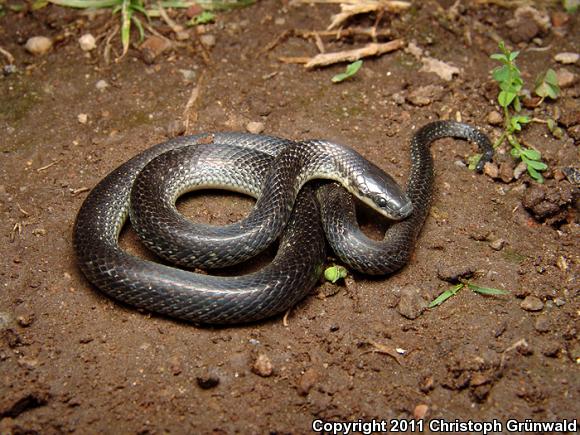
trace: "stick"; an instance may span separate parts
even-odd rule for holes
[[[317,55],[305,62],[305,68],[310,69],[317,67],[326,66],[337,63],[344,62],[351,62],[356,61],[362,58],[373,56],[378,56],[402,48],[405,44],[404,40],[400,39],[397,39],[386,43],[371,43],[362,48],[340,52],[326,53],[322,53]]]

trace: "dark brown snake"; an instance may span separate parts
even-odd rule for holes
[[[422,127],[411,140],[411,170],[405,191],[401,190],[391,177],[350,149],[320,140],[297,142],[273,137],[238,133],[213,133],[177,138],[152,147],[122,165],[107,176],[90,192],[79,211],[74,228],[73,241],[79,266],[89,281],[110,297],[131,305],[172,317],[205,324],[228,324],[255,321],[286,311],[304,297],[318,281],[325,258],[324,233],[338,257],[353,269],[370,274],[386,274],[396,271],[407,263],[429,209],[433,190],[433,163],[429,146],[435,140],[445,137],[461,138],[475,142],[483,153],[477,170],[492,158],[493,151],[488,138],[472,126],[452,121],[437,121]],[[175,201],[182,193],[203,188],[225,188],[257,197],[256,205],[246,219],[224,227],[193,224],[175,210]],[[137,258],[123,251],[118,244],[119,233],[129,214],[137,232],[158,255],[187,267],[217,268],[241,262],[259,253],[281,236],[278,252],[271,263],[257,272],[243,276],[219,277],[196,273]],[[360,230],[356,222],[352,197],[348,191],[385,216],[398,221],[391,226],[382,241],[369,240]],[[314,178],[330,179],[343,184],[327,183],[315,189],[307,182]]]

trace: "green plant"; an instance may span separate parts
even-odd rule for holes
[[[499,83],[498,103],[502,107],[504,116],[504,130],[499,138],[494,144],[494,148],[499,147],[506,139],[512,148],[510,153],[514,158],[522,160],[526,165],[529,175],[540,184],[544,181],[540,172],[546,170],[547,166],[541,159],[541,152],[521,145],[517,138],[517,134],[521,131],[523,126],[533,121],[527,116],[518,114],[521,110],[520,94],[524,83],[515,61],[520,52],[508,50],[502,40],[499,44],[501,53],[492,54],[491,58],[502,63],[502,66],[495,68],[492,74],[493,79]],[[555,99],[560,94],[554,70],[549,70],[536,81],[536,92],[541,98],[540,103],[547,97]],[[513,116],[510,111],[515,112]]]
[[[332,266],[327,268],[324,272],[324,276],[326,280],[335,283],[340,279],[342,279],[346,277],[348,273],[346,269],[342,266]]]
[[[83,9],[97,9],[110,8],[113,14],[121,12],[121,38],[123,49],[122,56],[124,56],[128,50],[130,42],[130,38],[131,26],[134,25],[138,31],[141,42],[145,34],[142,19],[137,15],[140,14],[148,21],[152,18],[162,16],[163,9],[172,8],[187,8],[198,5],[207,10],[225,10],[243,7],[253,4],[256,0],[176,0],[158,1],[153,3],[153,7],[148,7],[148,1],[144,0],[35,0],[35,3],[41,8],[44,1],[50,2],[60,6]],[[203,14],[207,12],[202,12],[202,21],[195,24],[201,24],[209,22],[216,17]]]
[[[481,287],[472,283],[465,281],[467,282],[462,282],[446,290],[442,293],[429,304],[427,308],[433,308],[440,305],[444,302],[450,298],[454,296],[462,289],[466,287],[470,289],[476,293],[484,295],[499,295],[508,294],[509,292],[502,290],[493,288],[485,287]]]
[[[188,23],[188,25],[194,25],[192,26],[198,25],[211,23],[211,22],[215,21],[215,14],[209,11],[203,11],[198,15],[193,17]]]
[[[338,83],[343,81],[350,77],[355,75],[361,67],[363,63],[363,60],[359,60],[347,65],[345,72],[336,75],[330,80],[334,83]]]

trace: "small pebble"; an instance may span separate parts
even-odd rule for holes
[[[544,305],[544,304],[540,299],[535,296],[531,295],[529,295],[525,297],[525,299],[521,302],[520,306],[523,310],[530,311],[539,311],[543,309]]]
[[[285,24],[286,23],[286,19],[283,17],[279,17],[274,20],[275,25],[281,26]]]
[[[424,404],[418,404],[414,409],[413,413],[413,417],[418,420],[423,419],[426,415],[429,409],[428,405]]]
[[[545,356],[553,358],[558,356],[558,354],[560,351],[562,347],[557,341],[550,341],[545,344],[544,344],[542,352]]]
[[[220,378],[214,373],[209,371],[197,377],[196,378],[197,383],[200,388],[205,389],[210,389],[216,387],[220,382]]]
[[[12,322],[12,318],[10,314],[7,312],[0,312],[0,331],[7,328],[10,324]]]
[[[262,377],[268,377],[272,375],[273,371],[273,366],[271,361],[268,356],[264,354],[260,354],[255,361],[252,367],[252,372]]]
[[[96,88],[101,91],[107,88],[109,85],[105,80],[101,79],[96,84]]]
[[[499,239],[492,240],[489,244],[490,247],[496,251],[500,251],[505,246],[506,242],[504,239],[498,238]]]
[[[205,35],[201,35],[200,40],[203,45],[207,48],[211,48],[215,46],[216,44],[216,37],[212,34],[203,34]]]
[[[488,124],[493,125],[498,125],[502,124],[503,120],[503,116],[497,111],[492,111],[488,113],[487,120]]]
[[[179,69],[179,71],[182,75],[184,80],[187,82],[194,82],[197,74],[196,71],[189,69]]]
[[[554,299],[554,301],[555,305],[559,307],[563,306],[567,303],[566,302],[563,298],[558,297]]]
[[[490,162],[486,162],[488,163],[485,163],[483,173],[493,179],[495,179],[499,178],[499,170],[498,166],[494,163]]]
[[[259,134],[263,132],[265,128],[265,124],[261,122],[251,121],[246,126],[247,131],[253,134]]]
[[[438,278],[444,281],[454,284],[459,283],[460,279],[468,279],[472,277],[477,269],[475,265],[469,264],[455,264],[449,265],[444,263],[440,263],[437,269],[437,274]],[[487,236],[482,236],[485,241]]]
[[[19,315],[16,320],[19,325],[23,327],[29,327],[33,322],[35,317],[33,312],[29,314],[23,315]]]
[[[79,123],[83,124],[87,124],[88,120],[88,115],[83,113],[82,113],[77,116],[77,118]]]
[[[527,166],[525,162],[522,161],[514,168],[513,175],[516,180],[520,178],[521,178],[522,175],[527,172]]]
[[[558,79],[558,85],[562,88],[566,88],[570,87],[575,83],[576,79],[576,75],[570,71],[564,68],[561,68],[556,71],[557,81]]]
[[[412,285],[401,288],[399,302],[397,306],[397,311],[404,317],[412,320],[417,318],[424,312],[427,307],[428,303],[421,295],[418,287]]]
[[[580,55],[577,53],[567,52],[563,52],[555,55],[554,58],[557,62],[564,64],[573,64],[577,63],[580,58]]]
[[[95,38],[92,34],[88,33],[81,36],[78,41],[80,46],[83,51],[90,51],[96,48],[96,40]]]
[[[297,389],[299,395],[304,396],[308,395],[308,394],[311,389],[316,383],[318,379],[318,372],[312,368],[308,368],[300,378],[298,382]]]
[[[32,54],[37,55],[41,55],[47,53],[52,47],[53,43],[51,39],[47,37],[43,36],[36,36],[28,39],[25,45],[25,49]]]

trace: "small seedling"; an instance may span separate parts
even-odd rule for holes
[[[427,308],[433,308],[440,305],[444,302],[450,298],[454,296],[462,289],[466,287],[470,289],[476,293],[486,295],[502,295],[510,293],[504,290],[486,287],[482,287],[468,282],[462,282],[446,290],[442,293],[429,304]]]
[[[192,18],[191,19],[187,24],[193,26],[207,24],[215,21],[216,15],[213,13],[209,11],[203,11],[198,15]]]
[[[347,66],[345,72],[336,75],[330,80],[334,83],[338,83],[343,81],[350,77],[354,76],[362,66],[363,62],[362,60],[358,60],[358,61],[352,63],[348,65]]]
[[[491,58],[501,62],[502,66],[495,68],[492,74],[494,80],[498,82],[500,90],[498,97],[498,102],[503,109],[504,117],[504,130],[499,139],[494,143],[494,148],[498,148],[506,139],[512,148],[511,154],[514,158],[522,160],[526,165],[529,175],[540,184],[544,180],[540,172],[546,170],[547,166],[541,159],[541,153],[536,150],[521,145],[517,138],[517,134],[521,131],[524,126],[532,121],[528,116],[516,114],[521,111],[520,93],[523,86],[523,81],[520,71],[515,62],[519,51],[510,52],[502,41],[499,46],[501,53],[492,54]],[[540,104],[546,98],[557,98],[559,91],[555,74],[553,70],[549,70],[537,80],[535,91],[537,95],[541,97]],[[516,112],[513,116],[510,111]]]
[[[324,273],[324,276],[326,280],[331,282],[332,283],[336,283],[338,280],[343,279],[347,276],[347,269],[342,266],[331,266],[326,269]]]

